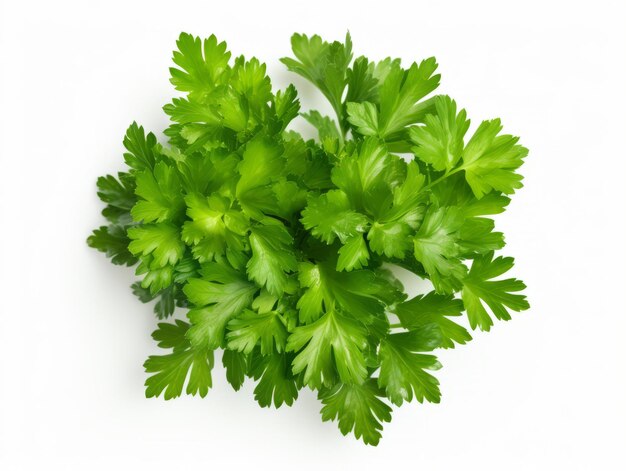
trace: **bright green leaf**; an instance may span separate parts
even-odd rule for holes
[[[483,121],[478,128],[468,143],[463,154],[463,166],[467,180],[477,198],[480,198],[491,190],[496,190],[506,194],[512,194],[517,189],[522,187],[522,176],[514,172],[523,164],[523,159],[528,154],[528,150],[517,143],[519,138],[509,135],[498,135],[502,128],[499,118],[489,121]]]
[[[214,362],[212,350],[196,349],[191,347],[184,334],[189,325],[181,321],[177,321],[176,324],[159,323],[159,329],[153,333],[153,338],[158,341],[161,348],[173,348],[173,352],[167,355],[155,356],[150,356],[143,366],[147,373],[153,373],[146,381],[146,397],[157,397],[163,393],[164,399],[168,400],[180,396],[186,382],[187,384],[186,393],[192,395],[198,394],[204,398],[212,384],[211,371]]]
[[[141,197],[131,210],[131,215],[135,221],[152,222],[162,222],[168,220],[174,220],[182,211],[184,207],[182,191],[178,174],[175,168],[163,162],[159,162],[154,166],[154,171],[146,170],[138,173],[136,177],[137,186],[135,191],[137,195]]]
[[[211,263],[204,266],[201,273],[201,278],[190,278],[183,289],[190,302],[196,307],[190,310],[188,316],[191,321],[192,325],[188,333],[189,339],[194,346],[205,346],[212,349],[219,347],[223,340],[225,327],[229,320],[239,314],[252,303],[253,294],[257,291],[257,287],[235,270],[219,263]]]
[[[266,357],[256,357],[255,361],[252,366],[252,372],[254,379],[259,381],[254,391],[255,398],[261,407],[269,407],[273,404],[277,408],[284,404],[291,406],[298,396],[298,387],[294,377],[290,370],[289,359],[288,354],[273,354]]]
[[[293,374],[303,373],[304,383],[314,388],[331,385],[337,375],[343,382],[361,384],[365,379],[367,375],[362,349],[365,345],[365,329],[357,322],[331,310],[315,322],[309,325],[298,327],[289,336],[287,350],[298,353],[293,362]]]
[[[229,332],[226,337],[228,341],[229,348],[249,355],[259,343],[261,355],[268,355],[275,351],[281,353],[285,347],[287,336],[287,331],[277,312],[258,313],[247,309],[242,315],[230,321],[228,325]]]
[[[391,334],[381,342],[379,354],[381,364],[378,382],[381,387],[385,388],[388,396],[394,404],[401,405],[403,401],[411,401],[414,396],[419,403],[426,401],[438,403],[441,395],[438,380],[425,370],[438,370],[441,366],[435,356],[414,352],[432,350],[431,345],[419,341],[414,332]]]
[[[250,243],[252,251],[252,256],[247,265],[248,276],[273,294],[278,295],[290,290],[290,280],[288,273],[296,270],[297,262],[293,250],[293,238],[282,224],[277,222],[265,225],[259,225],[252,228],[250,238]]]
[[[509,310],[517,312],[528,309],[529,305],[525,295],[514,294],[526,288],[525,284],[521,281],[513,278],[492,280],[511,269],[513,265],[513,259],[509,257],[501,257],[493,258],[493,251],[475,259],[468,275],[463,282],[462,297],[472,329],[478,327],[484,331],[489,331],[494,322],[485,308],[485,304],[497,319],[504,320],[511,320]]]
[[[167,265],[174,265],[182,258],[185,246],[181,240],[179,231],[177,227],[170,223],[159,223],[132,227],[128,231],[128,236],[131,240],[128,246],[129,251],[135,255],[153,255],[153,260],[151,267],[161,268]]]
[[[471,340],[471,336],[466,329],[449,318],[460,316],[464,308],[461,300],[454,298],[450,295],[441,295],[431,291],[426,295],[419,295],[407,301],[396,305],[394,311],[403,326],[407,329],[412,330],[434,325],[438,326],[441,336],[441,348],[454,348],[455,344],[464,344]]]
[[[324,405],[321,411],[323,421],[338,420],[339,428],[343,435],[353,431],[357,439],[362,438],[365,444],[377,445],[381,437],[382,422],[391,422],[391,408],[379,398],[384,397],[384,392],[376,385],[375,380],[371,379],[361,384],[352,384],[338,383],[334,387],[320,391],[319,398]]]
[[[459,253],[458,238],[458,232],[463,222],[462,216],[457,208],[439,208],[428,212],[420,228],[414,238],[414,250],[415,258],[422,263],[426,271],[430,276],[433,283],[438,292],[449,293],[461,287],[461,281],[468,271],[458,258]]]
[[[437,96],[435,102],[436,114],[426,116],[425,125],[411,128],[410,133],[411,140],[417,145],[413,150],[416,156],[424,162],[432,165],[435,170],[450,170],[458,161],[463,153],[464,141],[464,136],[469,127],[470,123],[466,118],[466,111],[462,110],[457,114],[456,102],[447,96]]]

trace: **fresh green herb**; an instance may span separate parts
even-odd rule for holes
[[[354,60],[349,34],[343,44],[297,34],[292,37],[293,58],[281,59],[288,69],[311,81],[328,100],[336,116],[325,116],[314,110],[300,114],[319,131],[319,141],[306,140],[287,127],[301,112],[294,86],[274,92],[264,64],[255,59],[231,58],[225,43],[181,33],[170,70],[172,85],[183,94],[162,108],[173,122],[165,131],[167,145],[133,122],[124,137],[126,172],[99,178],[97,184],[108,225],[95,230],[87,244],[105,253],[116,264],[134,266],[141,279],[131,287],[142,302],[157,300],[154,311],[160,320],[173,315],[176,307],[186,309],[187,321],[160,322],[152,337],[169,353],[147,358],[146,396],[170,399],[185,393],[204,397],[211,386],[215,350],[221,349],[227,379],[236,391],[248,377],[257,381],[254,397],[262,407],[292,405],[302,386],[316,390],[322,403],[322,420],[338,420],[340,430],[375,446],[381,437],[382,423],[391,420],[391,403],[440,401],[440,384],[432,372],[442,367],[432,351],[467,343],[472,336],[458,321],[465,310],[471,329],[490,330],[494,318],[508,321],[512,312],[528,309],[521,280],[502,277],[513,267],[513,258],[493,256],[505,243],[489,215],[501,213],[523,178],[516,172],[527,153],[515,137],[503,134],[499,119],[482,122],[470,138],[467,114],[448,96],[432,95],[440,81],[434,57],[404,68],[398,60],[370,61],[362,56]],[[394,274],[394,265],[431,281],[434,291],[409,299]]]

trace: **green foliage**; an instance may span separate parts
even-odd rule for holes
[[[383,423],[391,421],[391,404],[441,401],[440,384],[432,372],[441,367],[434,351],[468,343],[472,338],[467,328],[489,330],[495,318],[509,321],[512,312],[528,309],[521,280],[501,277],[513,267],[513,258],[493,256],[505,243],[489,216],[503,212],[523,178],[516,172],[527,153],[515,137],[503,134],[499,119],[482,122],[466,141],[471,121],[450,97],[432,94],[440,82],[434,57],[404,68],[397,58],[373,62],[363,57],[353,58],[351,38],[330,43],[317,36],[293,35],[293,58],[281,59],[288,69],[308,79],[329,101],[336,116],[325,116],[313,109],[302,114],[294,85],[274,92],[264,64],[241,56],[233,60],[224,42],[181,34],[170,71],[172,85],[184,94],[162,108],[171,119],[165,144],[133,122],[124,137],[126,171],[98,178],[96,192],[105,205],[102,215],[109,221],[90,235],[87,244],[106,254],[114,264],[134,266],[140,279],[131,287],[141,302],[153,302],[159,320],[185,312],[187,319],[159,323],[153,337],[167,353],[146,360],[146,396],[178,397],[183,393],[205,397],[211,386],[215,351],[221,349],[226,379],[238,391],[247,378],[257,382],[253,395],[261,407],[292,405],[303,386],[318,391],[323,420],[336,420],[343,435],[352,432],[369,445],[379,443]],[[408,299],[393,267],[402,267],[433,283],[433,291]],[[320,139],[307,141],[287,127],[299,114],[317,129]]]

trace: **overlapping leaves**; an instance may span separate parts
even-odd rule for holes
[[[165,144],[133,122],[124,139],[126,171],[98,179],[98,195],[106,206],[102,213],[109,223],[93,231],[87,242],[119,264],[136,266],[137,281],[132,290],[143,303],[155,300],[155,312],[161,320],[173,315],[177,307],[186,310],[187,319],[159,323],[153,337],[167,353],[148,357],[146,395],[173,398],[185,393],[204,397],[211,386],[215,351],[221,349],[227,381],[238,391],[248,378],[257,382],[253,395],[262,407],[292,405],[302,387],[315,389],[322,404],[322,420],[337,420],[341,432],[375,445],[380,440],[383,423],[391,421],[391,404],[441,401],[440,385],[434,373],[441,366],[434,352],[471,341],[463,312],[471,329],[490,330],[495,319],[509,320],[512,312],[528,309],[523,282],[504,275],[513,267],[513,258],[493,255],[505,242],[490,216],[502,212],[523,180],[517,171],[528,151],[513,136],[503,134],[500,120],[483,121],[467,139],[471,121],[449,96],[432,96],[440,81],[434,57],[403,67],[400,60],[390,58],[377,62],[353,55],[351,37],[330,43],[317,36],[293,35],[294,58],[281,59],[288,68],[311,82],[331,104],[334,117],[313,110],[300,114],[319,131],[319,141],[307,141],[287,127],[301,110],[294,85],[275,93],[265,67],[257,58],[232,57],[224,42],[181,34],[170,71],[172,84],[181,94],[163,108],[173,122],[165,131]],[[401,267],[432,282],[433,291],[408,299],[393,267]]]

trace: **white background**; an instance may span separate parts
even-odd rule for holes
[[[253,2],[2,1],[0,37],[0,470],[251,469],[381,469],[385,467],[432,470],[626,470],[626,354],[625,263],[626,3],[622,1],[465,1]],[[226,382],[220,365],[214,370],[214,387],[206,399],[145,400],[142,362],[158,350],[149,336],[156,323],[149,305],[141,305],[131,294],[132,270],[115,266],[84,243],[91,229],[102,223],[94,187],[97,176],[122,170],[122,135],[133,119],[157,133],[167,125],[161,108],[174,94],[168,80],[171,51],[180,30],[225,39],[235,54],[255,55],[267,62],[275,85],[283,86],[292,80],[301,87],[304,107],[320,104],[312,88],[285,71],[277,58],[289,54],[289,37],[294,31],[318,33],[329,39],[342,39],[348,28],[352,34],[356,52],[377,60],[391,54],[409,61],[436,55],[443,78],[440,91],[454,96],[476,122],[496,116],[532,150],[523,169],[526,185],[496,222],[509,241],[504,254],[516,256],[515,275],[525,280],[532,308],[461,348],[441,353],[443,403],[436,405],[409,404],[396,411],[377,449],[340,435],[334,423],[321,423],[315,395],[305,390],[293,408],[260,409],[252,399],[252,383],[236,394]]]

